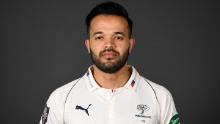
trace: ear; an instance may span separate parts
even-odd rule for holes
[[[86,39],[85,41],[85,45],[87,49],[88,53],[90,53],[90,43],[89,39]]]
[[[134,38],[130,38],[129,42],[130,42],[129,54],[130,53],[131,53],[135,45],[135,39]]]

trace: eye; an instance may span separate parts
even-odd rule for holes
[[[123,40],[125,39],[121,36],[116,36],[116,39],[119,40]]]
[[[95,40],[102,40],[104,38],[102,36],[99,36],[95,37]]]

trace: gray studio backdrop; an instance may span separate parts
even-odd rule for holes
[[[103,0],[56,1],[19,0],[13,1],[1,1],[1,26],[4,31],[1,38],[1,44],[4,55],[1,58],[2,67],[1,80],[1,103],[2,107],[1,114],[1,124],[34,124],[38,123],[46,101],[52,91],[58,87],[63,85],[83,75],[91,64],[91,62],[84,45],[86,34],[84,20],[91,8]],[[219,52],[219,44],[220,36],[219,23],[220,7],[218,1],[167,1],[129,0],[123,1],[117,1],[125,6],[129,12],[134,22],[134,36],[136,39],[136,46],[132,54],[129,59],[129,63],[135,66],[140,73],[145,77],[168,88],[173,95],[177,109],[181,117],[182,124],[208,124],[219,123],[220,100],[219,81]]]

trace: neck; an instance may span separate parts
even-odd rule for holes
[[[131,67],[129,65],[125,64],[125,66],[123,66],[120,70],[116,72],[111,74],[107,73],[104,72],[100,70],[94,65],[92,68],[93,75],[95,79],[99,86],[107,89],[116,89],[125,85],[126,82],[128,81],[131,74]]]

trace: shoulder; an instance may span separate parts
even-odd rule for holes
[[[142,77],[146,82],[152,89],[155,93],[156,97],[157,95],[158,100],[162,101],[166,99],[172,100],[172,98],[173,100],[172,95],[169,90],[165,87],[161,85],[147,79],[143,77]]]
[[[77,84],[81,78],[79,78],[77,79],[72,81],[60,87],[59,87],[52,92],[49,97],[48,102],[48,103],[57,101],[61,102],[65,102],[65,100],[69,93]]]

